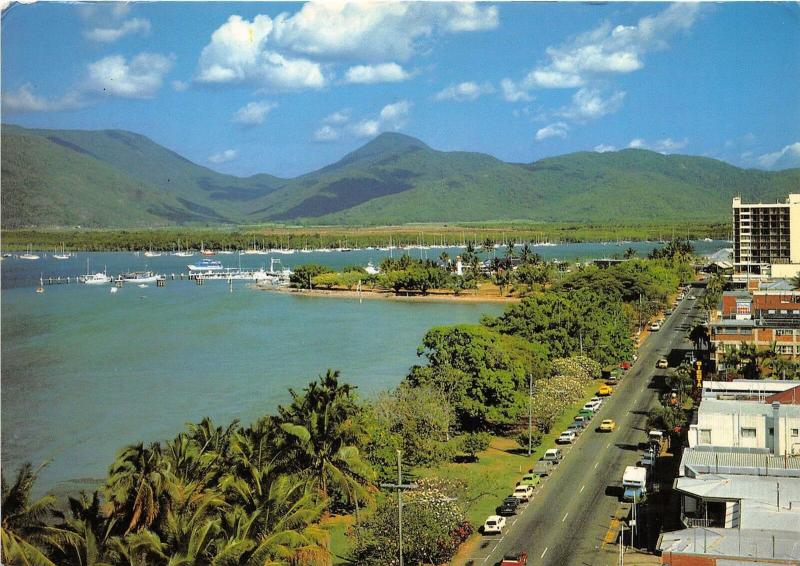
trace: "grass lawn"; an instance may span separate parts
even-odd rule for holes
[[[350,515],[336,515],[325,518],[322,522],[322,526],[328,530],[331,536],[330,545],[333,556],[333,564],[346,564],[349,562],[345,558],[352,548],[352,540],[346,534],[347,529],[354,523],[354,516]]]

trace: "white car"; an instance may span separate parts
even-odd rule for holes
[[[506,521],[505,517],[500,516],[496,515],[492,515],[487,518],[484,524],[483,529],[483,534],[500,534],[505,526],[506,525]]]
[[[649,328],[651,332],[655,332],[660,331],[661,327],[661,323],[657,321],[653,323],[652,323]]]
[[[532,496],[533,496],[534,490],[533,486],[527,485],[520,485],[516,486],[512,495],[517,498],[523,501],[529,501]]]
[[[561,433],[556,442],[560,444],[570,444],[574,443],[577,437],[575,432],[571,430],[568,430]]]
[[[697,297],[693,295],[689,295],[688,298],[688,300],[695,300],[696,298]]]
[[[600,404],[595,402],[589,402],[589,403],[584,404],[583,409],[592,411],[594,413],[598,411],[600,407]]]

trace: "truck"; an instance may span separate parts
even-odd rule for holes
[[[519,552],[505,555],[500,564],[500,566],[526,566],[528,561],[528,557],[527,553],[523,552]]]
[[[656,430],[650,430],[648,433],[648,443],[653,449],[656,455],[661,454],[668,446],[668,437],[666,437],[662,431]]]
[[[623,501],[633,501],[640,502],[646,497],[647,469],[643,467],[631,466],[627,466],[624,472],[622,481],[623,489]]]

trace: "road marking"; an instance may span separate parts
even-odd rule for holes
[[[540,559],[542,559],[548,550],[548,547],[546,547],[542,554],[541,553]]]
[[[599,463],[599,462],[595,464],[594,468],[596,469],[598,467]]]
[[[580,490],[579,493],[582,493],[585,488],[585,485],[583,485]]]
[[[562,523],[565,522],[566,519],[568,515],[568,514],[567,512],[562,520]]]
[[[610,443],[608,443],[607,446],[607,448],[610,448]]]

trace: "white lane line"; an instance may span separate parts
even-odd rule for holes
[[[548,550],[548,547],[546,547],[542,554],[541,553],[540,559],[542,559]]]
[[[582,493],[585,488],[585,485],[583,485],[580,490],[579,493]]]
[[[599,462],[595,464],[594,468],[596,469],[598,467],[599,463]]]
[[[562,523],[565,522],[566,519],[568,515],[568,514],[567,512],[562,520]]]
[[[610,443],[608,443],[607,446],[607,448],[610,448]]]

